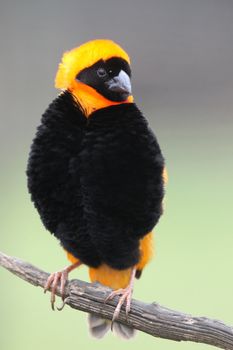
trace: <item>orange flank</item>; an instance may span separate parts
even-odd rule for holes
[[[117,270],[110,267],[105,264],[103,264],[97,268],[89,268],[89,274],[91,282],[97,281],[104,285],[114,289],[126,288],[129,283],[131,272],[131,268],[124,270]],[[140,242],[140,254],[141,254],[139,262],[136,267],[138,270],[142,270],[145,266],[151,259],[153,254],[153,241],[152,232],[149,232]],[[67,257],[72,263],[76,263],[78,260],[71,254],[67,252]]]
[[[166,185],[168,181],[168,175],[167,170],[164,166],[163,173],[162,177],[163,175],[164,184]]]
[[[77,263],[79,260],[80,259],[75,258],[72,254],[66,251],[68,260],[73,264]]]
[[[138,270],[142,270],[152,258],[153,254],[153,236],[152,232],[151,232],[146,235],[140,240],[140,259],[138,265],[136,266]]]

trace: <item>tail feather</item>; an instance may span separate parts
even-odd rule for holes
[[[111,322],[100,317],[92,314],[88,314],[88,318],[89,328],[90,334],[95,338],[99,339],[103,338],[106,333],[110,330],[111,326]]]
[[[91,314],[88,315],[89,330],[91,335],[95,338],[100,339],[104,337],[106,333],[110,330],[111,326],[111,321],[107,320],[104,319],[98,316]],[[132,338],[135,334],[135,330],[131,327],[117,322],[114,322],[113,329],[114,332],[120,337],[124,339],[128,339]]]
[[[113,327],[113,331],[120,337],[127,340],[133,337],[134,337],[136,332],[135,329],[129,326],[122,324],[118,322],[114,322]]]

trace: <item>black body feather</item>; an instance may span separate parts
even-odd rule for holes
[[[29,192],[46,228],[58,238],[64,248],[87,265],[97,267],[103,262],[116,269],[123,269],[135,265],[139,259],[139,240],[151,230],[158,221],[162,211],[162,202],[164,191],[162,174],[164,166],[164,161],[158,143],[147,122],[135,104],[130,103],[117,105],[101,109],[95,112],[87,119],[81,109],[68,91],[55,98],[43,116],[31,149],[27,171]]]

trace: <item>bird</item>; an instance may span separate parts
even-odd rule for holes
[[[26,172],[28,188],[32,200],[46,229],[58,239],[71,264],[67,267],[50,275],[44,287],[45,292],[51,289],[51,305],[54,310],[56,289],[60,286],[63,301],[68,274],[73,270],[83,264],[88,267],[91,282],[98,282],[113,289],[106,301],[118,296],[119,300],[112,319],[112,323],[95,315],[89,314],[89,328],[92,335],[97,338],[102,338],[111,327],[121,336],[128,339],[134,335],[134,328],[117,322],[121,309],[125,304],[125,313],[129,314],[135,278],[139,279],[144,268],[153,256],[153,230],[162,215],[166,178],[165,160],[156,137],[143,114],[134,102],[131,80],[131,64],[129,56],[120,45],[110,39],[94,39],[64,53],[58,68],[55,79],[55,87],[61,91],[50,104],[42,116],[30,149]]]

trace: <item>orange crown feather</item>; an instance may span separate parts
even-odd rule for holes
[[[84,69],[89,67],[101,59],[106,60],[112,57],[119,57],[125,59],[130,65],[130,59],[128,55],[119,45],[114,42],[110,40],[102,39],[99,39],[87,42],[80,46],[64,53],[56,75],[55,82],[55,87],[61,89],[67,89],[75,78],[79,72],[80,72]]]

